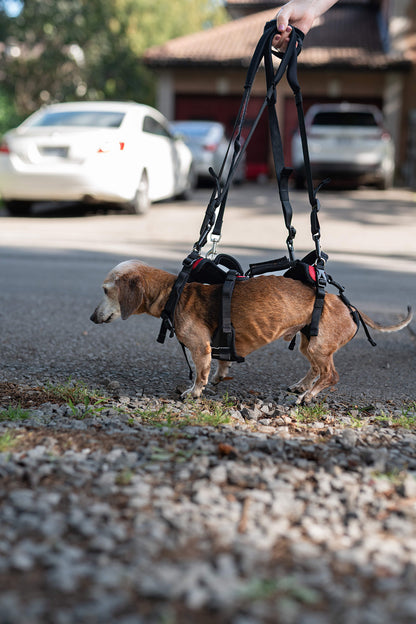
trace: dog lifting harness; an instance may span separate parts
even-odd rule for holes
[[[370,342],[375,345],[361,316],[344,295],[344,288],[325,273],[325,266],[328,256],[320,248],[320,227],[318,217],[320,206],[316,193],[330,180],[324,180],[315,190],[313,183],[303,110],[302,96],[297,76],[297,57],[301,51],[304,35],[299,29],[293,27],[286,51],[282,54],[272,50],[272,39],[277,34],[276,21],[266,22],[263,34],[258,42],[249,66],[242,99],[226,154],[218,174],[209,169],[215,183],[200,230],[199,240],[195,243],[191,252],[183,261],[181,270],[178,275],[161,316],[162,322],[157,341],[163,343],[169,330],[171,338],[175,335],[174,320],[175,310],[185,285],[193,281],[208,284],[222,284],[221,312],[218,327],[211,341],[212,357],[221,360],[243,362],[243,358],[236,353],[234,329],[231,322],[231,299],[236,282],[266,273],[285,270],[284,276],[302,281],[315,289],[315,299],[311,323],[300,331],[308,338],[318,335],[327,283],[338,288],[341,300],[347,305],[358,328],[361,321]],[[269,261],[252,264],[244,275],[238,260],[226,254],[215,255],[217,245],[220,239],[224,213],[231,181],[262,115],[267,107],[272,151],[279,196],[287,232],[287,242],[288,256]],[[305,167],[305,173],[309,202],[311,207],[310,220],[312,238],[316,248],[301,260],[295,259],[294,246],[296,231],[292,224],[293,213],[289,198],[289,178],[293,170],[285,167],[282,142],[276,110],[276,86],[285,74],[294,95]],[[240,140],[254,78],[263,60],[264,64],[267,92],[263,103],[244,143]],[[233,149],[231,162],[225,182],[220,184],[232,145]],[[207,244],[209,234],[213,244],[205,259],[201,255],[201,250]],[[273,63],[273,55],[281,60],[276,72]],[[294,349],[295,336],[288,348]],[[192,372],[187,358],[191,377]]]

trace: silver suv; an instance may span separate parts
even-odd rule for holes
[[[393,181],[394,171],[394,145],[390,135],[383,127],[382,115],[377,106],[344,103],[340,104],[320,104],[312,106],[306,113],[305,119],[313,178],[322,179],[328,176],[333,179],[372,183],[383,189],[390,187]],[[305,180],[304,162],[299,132],[296,132],[292,142],[292,159],[295,175],[296,187],[303,188]]]

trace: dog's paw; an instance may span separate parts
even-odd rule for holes
[[[200,398],[202,393],[202,389],[197,389],[192,386],[192,387],[189,388],[183,391],[180,395],[181,400],[185,400],[189,398],[195,399]]]
[[[213,385],[217,385],[222,382],[225,381],[233,379],[232,377],[226,376],[219,376],[215,375],[211,380],[211,384]]]
[[[308,404],[312,401],[313,397],[308,391],[306,391],[299,395],[296,401],[296,405],[304,405]]]
[[[291,385],[293,386],[288,386],[287,389],[288,392],[296,394],[299,394],[305,391],[304,390],[296,384]]]

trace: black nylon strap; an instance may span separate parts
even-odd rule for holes
[[[185,259],[183,262],[183,267],[176,280],[173,286],[166,304],[161,314],[162,322],[157,341],[158,342],[163,344],[165,340],[167,332],[170,331],[170,337],[173,337],[174,333],[174,316],[176,307],[185,286],[189,279],[190,274],[192,270],[193,263],[199,258],[199,254],[194,249]]]
[[[227,274],[223,287],[222,292],[222,331],[227,334],[232,332],[231,315],[231,301],[237,275],[237,271],[230,270]]]
[[[235,348],[235,332],[231,320],[231,305],[233,292],[238,275],[237,271],[233,270],[228,270],[222,289],[222,295],[221,312],[218,327],[211,342],[211,354],[213,358],[225,361],[230,361],[243,362],[245,359],[237,354]]]
[[[287,49],[275,74],[274,71],[271,47],[273,36],[278,33],[275,20],[266,23],[263,34],[257,45],[250,63],[246,78],[243,97],[231,140],[219,174],[214,176],[216,180],[216,186],[209,202],[200,235],[199,241],[195,244],[195,248],[201,249],[206,242],[210,230],[216,237],[221,234],[224,213],[229,187],[236,170],[265,109],[268,108],[269,112],[271,139],[280,199],[286,226],[288,230],[288,238],[287,242],[290,258],[294,258],[293,246],[292,242],[296,232],[291,224],[292,218],[292,210],[289,199],[288,181],[292,170],[284,167],[283,149],[275,106],[276,97],[275,88],[284,75],[287,69],[300,52],[304,34],[295,27],[292,31]],[[241,132],[243,127],[252,86],[258,69],[264,59],[266,74],[267,94],[243,146],[241,146]],[[234,141],[234,150],[232,162],[225,185],[221,188],[220,180],[230,148]],[[215,213],[218,208],[218,212],[215,218]]]
[[[250,264],[248,270],[245,274],[249,277],[253,277],[257,275],[261,275],[266,273],[284,270],[289,269],[293,264],[285,255],[284,257],[268,261]]]

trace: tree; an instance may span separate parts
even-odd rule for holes
[[[79,0],[22,0],[20,13],[12,17],[7,10],[10,0],[0,0],[0,36],[5,43],[0,55],[0,85],[4,91],[12,95],[17,112],[25,116],[44,103],[85,99],[130,99],[152,104],[154,100],[154,87],[152,75],[143,65],[141,58],[146,48],[175,37],[209,27],[225,20],[224,10],[218,0],[183,0],[179,3],[171,0]]]

